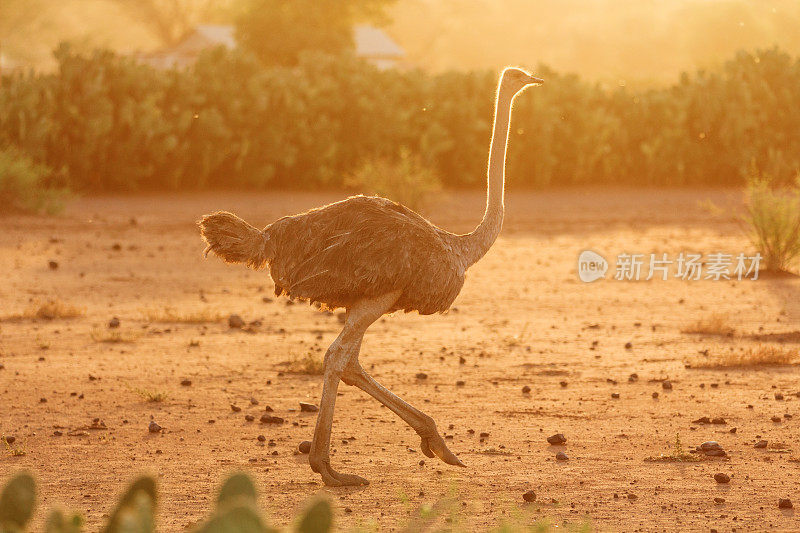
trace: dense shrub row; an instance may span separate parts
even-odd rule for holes
[[[161,72],[103,50],[81,57],[64,45],[55,52],[60,66],[56,73],[5,77],[0,88],[0,146],[14,145],[53,171],[75,190],[160,189],[220,187],[339,186],[365,161],[410,154],[432,169],[446,186],[469,186],[483,182],[496,77],[490,72],[427,74],[417,71],[379,71],[353,58],[318,55],[303,55],[298,66],[266,68],[244,52],[209,51],[190,70]],[[752,54],[741,52],[719,71],[684,74],[674,86],[634,93],[624,87],[610,91],[571,75],[562,75],[542,66],[536,71],[547,83],[517,99],[509,158],[509,179],[516,185],[612,183],[666,184],[741,184],[752,169],[789,181],[800,167],[800,62],[775,48]]]

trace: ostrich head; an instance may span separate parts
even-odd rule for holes
[[[503,71],[502,78],[502,86],[513,92],[515,94],[521,91],[531,85],[537,85],[541,84],[545,81],[535,77],[523,70],[515,67],[508,67]]]

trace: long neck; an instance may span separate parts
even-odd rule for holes
[[[508,139],[512,103],[514,94],[507,90],[503,90],[503,85],[501,80],[496,99],[494,123],[489,157],[487,181],[487,199],[485,212],[482,220],[474,231],[461,237],[462,256],[465,263],[465,267],[469,267],[485,255],[496,239],[501,230],[504,214],[504,192],[506,148]]]

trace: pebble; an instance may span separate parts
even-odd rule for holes
[[[778,503],[778,507],[782,509],[792,509],[793,505],[790,499],[786,498],[780,498]]]
[[[536,495],[534,491],[533,490],[529,490],[522,495],[523,500],[526,502],[534,502],[536,499]]]
[[[183,386],[187,386],[187,387],[192,385],[192,381],[188,379],[184,379],[179,383]]]
[[[56,270],[59,268],[59,264],[57,261],[51,260],[48,262],[48,266],[50,270]]]
[[[522,387],[522,393],[527,394],[531,392],[531,387],[527,385],[526,385]]]
[[[560,461],[564,461],[568,460],[568,456],[562,451],[556,454],[555,458]]]
[[[426,373],[421,372],[419,373],[418,373],[414,376],[418,379],[423,380],[428,378],[428,376]]]
[[[614,399],[618,399],[620,398],[620,394],[618,393],[612,393],[611,396]]]
[[[149,433],[157,433],[162,431],[163,429],[161,426],[154,421],[150,421],[148,428]]]
[[[727,474],[723,473],[717,473],[713,476],[715,480],[715,481],[720,484],[726,484],[730,482],[730,478]]]
[[[258,434],[257,439],[260,442],[264,442],[266,441],[266,437],[263,435],[259,435]]]
[[[303,454],[307,454],[310,452],[311,446],[312,445],[311,441],[303,441],[299,444],[298,448],[299,452]]]
[[[317,412],[319,411],[319,407],[317,405],[309,403],[303,402],[299,402],[301,412]]]
[[[657,392],[653,392],[652,394],[652,398],[657,399],[659,397],[659,393]]]
[[[768,441],[764,440],[760,440],[754,444],[754,448],[761,449],[767,448],[768,444]]]
[[[16,440],[16,438],[15,436],[7,435],[9,436],[5,436],[5,440],[9,445],[13,444]]]
[[[244,327],[245,323],[243,319],[238,315],[236,314],[231,314],[228,319],[228,324],[230,328],[236,329],[240,329]]]
[[[566,443],[566,438],[563,434],[559,433],[551,436],[547,438],[547,442],[554,445],[562,444]]]
[[[461,387],[465,386],[465,381],[461,380],[455,382],[457,387]]]
[[[246,416],[245,414],[245,419],[247,422],[251,422],[254,421],[255,417],[253,415],[247,414]]]
[[[782,421],[782,418],[779,416],[776,415],[771,417],[772,422],[779,423]]]
[[[775,400],[782,400],[784,399],[784,395],[781,393],[775,393],[774,396]]]
[[[233,412],[239,412],[242,410],[241,407],[238,406],[234,404],[231,404],[230,407]]]
[[[725,499],[721,497],[715,497],[714,500],[714,502],[718,504],[725,503]]]
[[[118,328],[120,325],[120,321],[118,317],[114,317],[109,321],[108,326],[108,328]]]
[[[633,346],[631,342],[626,342],[625,345],[625,349],[632,349],[632,345]]]
[[[673,389],[671,382],[668,380],[666,380],[662,382],[662,388],[665,390],[672,390],[672,387]]]

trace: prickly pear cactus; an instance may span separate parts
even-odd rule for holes
[[[12,533],[24,530],[25,526],[32,516],[35,504],[36,494],[35,481],[30,474],[23,472],[13,477],[6,485],[0,495],[0,532],[7,532]]]
[[[81,533],[83,521],[81,515],[75,514],[66,517],[63,512],[59,510],[54,510],[49,516],[45,525],[45,533]]]
[[[297,533],[327,533],[331,531],[333,520],[333,515],[330,503],[324,499],[317,499],[308,506],[301,516],[297,528]]]
[[[112,514],[107,525],[102,531],[106,533],[153,533],[155,529],[154,522],[155,507],[157,499],[155,481],[150,477],[142,477],[135,481],[121,498],[116,508]]]
[[[253,483],[249,476],[243,473],[237,473],[230,476],[223,484],[218,495],[216,509],[209,519],[194,532],[197,533],[278,533],[275,529],[269,527],[256,506],[256,491]]]

